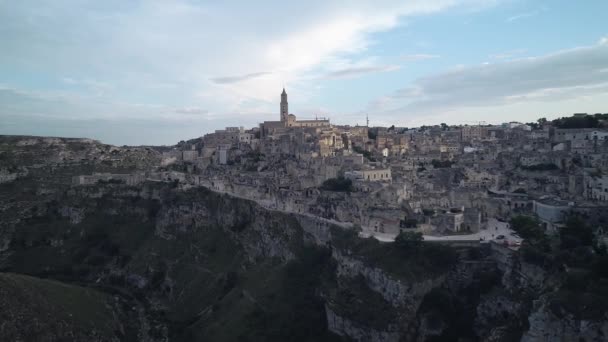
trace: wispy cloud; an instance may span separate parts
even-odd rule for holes
[[[532,11],[524,12],[508,17],[505,21],[509,23],[511,23],[519,20],[528,18],[536,16],[542,13],[543,12],[548,11],[548,7],[542,7],[540,8]]]
[[[182,108],[176,108],[175,107],[174,112],[178,114],[189,115],[202,115],[207,114],[210,112],[207,110],[202,108],[196,107],[184,107]]]
[[[538,57],[522,58],[504,62],[457,68],[446,72],[418,79],[411,85],[401,89],[388,97],[383,97],[380,101],[372,102],[370,106],[381,106],[386,110],[391,108],[411,111],[451,109],[473,106],[502,105],[515,102],[528,101],[555,101],[608,92],[608,80],[604,72],[608,67],[608,44],[600,42],[595,45],[570,49]]]
[[[506,21],[508,22],[512,22],[537,15],[539,13],[536,11],[532,11],[534,12],[527,12],[518,14],[507,18]]]
[[[240,82],[257,78],[271,74],[271,72],[257,72],[255,73],[251,73],[243,75],[212,78],[211,80],[215,83],[220,84],[227,84],[236,83]]]
[[[438,58],[440,57],[439,55],[429,54],[410,54],[408,55],[403,55],[399,58],[403,61],[408,62],[413,62],[426,60]]]
[[[400,67],[396,65],[389,65],[385,66],[377,66],[359,67],[355,67],[338,70],[327,73],[324,77],[329,79],[348,78],[359,77],[368,74],[383,72],[395,71],[400,69]]]

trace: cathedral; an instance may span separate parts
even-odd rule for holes
[[[287,93],[284,88],[281,94],[280,111],[280,121],[264,121],[260,126],[263,137],[264,136],[271,134],[277,131],[292,128],[322,127],[326,127],[330,126],[329,119],[325,118],[310,120],[298,120],[294,114],[289,114],[288,107]]]

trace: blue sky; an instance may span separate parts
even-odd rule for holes
[[[419,126],[424,124],[523,121],[557,117],[575,112],[608,112],[608,27],[605,23],[608,2],[603,0],[571,1],[490,0],[332,1],[199,1],[187,0],[157,1],[90,0],[16,1],[0,0],[0,134],[20,134],[89,137],[115,144],[171,144],[227,126],[256,126],[260,121],[278,119],[279,95],[284,84],[289,95],[290,111],[300,117],[329,116],[335,124],[364,124],[366,114],[373,125]]]

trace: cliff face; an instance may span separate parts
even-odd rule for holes
[[[543,341],[605,341],[608,334],[608,317],[585,318],[577,317],[571,313],[565,312],[558,308],[556,313],[556,308],[550,308],[555,303],[546,294],[534,302],[534,308],[529,318],[530,329],[523,335],[522,342]]]
[[[309,289],[318,303],[312,315],[322,334],[332,331],[339,335],[363,341],[373,336],[379,340],[397,338],[417,324],[413,319],[424,295],[444,280],[441,275],[409,282],[365,259],[365,255],[347,256],[348,251],[333,245],[336,235],[344,229],[317,218],[268,210],[250,201],[215,193],[201,188],[184,190],[162,183],[150,183],[140,187],[110,184],[77,187],[39,197],[28,205],[22,201],[22,215],[3,225],[2,237],[1,269],[85,285],[89,284],[119,292],[121,296],[134,297],[142,308],[142,319],[133,320],[137,330],[145,330],[149,340],[169,338],[212,338],[226,334],[215,326],[239,306],[246,308],[233,316],[228,322],[249,321],[256,311],[274,312],[275,299],[270,291],[286,291],[285,285],[277,280],[292,264],[301,262],[310,246],[322,250],[332,250],[327,261],[315,266],[324,268],[321,273],[309,269],[314,282],[322,282]],[[314,294],[320,291],[353,291],[351,280],[360,277],[368,290],[377,295],[367,306],[384,304],[393,315],[384,315],[384,320],[370,324],[370,318],[350,317],[332,305],[333,297]],[[186,335],[176,332],[186,325]]]
[[[386,342],[398,342],[400,339],[400,334],[395,328],[384,330],[379,330],[363,325],[359,322],[355,322],[347,317],[341,316],[335,312],[331,307],[327,306],[325,308],[327,317],[328,327],[329,330],[341,336],[350,338],[355,341]]]

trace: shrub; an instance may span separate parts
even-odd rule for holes
[[[519,215],[512,218],[510,224],[511,228],[517,232],[522,238],[527,239],[532,239],[536,240],[541,239],[545,236],[543,229],[540,225],[540,222],[536,219],[532,217],[528,216]]]
[[[407,217],[402,220],[400,220],[400,227],[403,228],[416,228],[418,224],[418,223],[417,219],[410,218],[409,220]]]
[[[423,241],[423,237],[422,233],[418,232],[400,232],[395,239],[395,244],[401,248],[408,249],[416,248],[420,246]]]
[[[447,160],[444,161],[433,159],[431,162],[434,168],[450,168],[454,163],[454,162]]]
[[[580,217],[571,215],[566,219],[566,223],[564,227],[560,229],[560,236],[562,244],[562,248],[572,248],[576,247],[580,245],[587,246],[591,246],[593,242],[594,235],[591,227],[586,224]]]
[[[529,166],[522,166],[520,167],[524,170],[533,171],[542,171],[557,170],[558,166],[552,163],[546,163],[542,164],[538,164]]]
[[[340,177],[336,178],[331,178],[323,182],[321,189],[323,190],[339,192],[351,192],[352,190],[352,181],[343,177]]]

